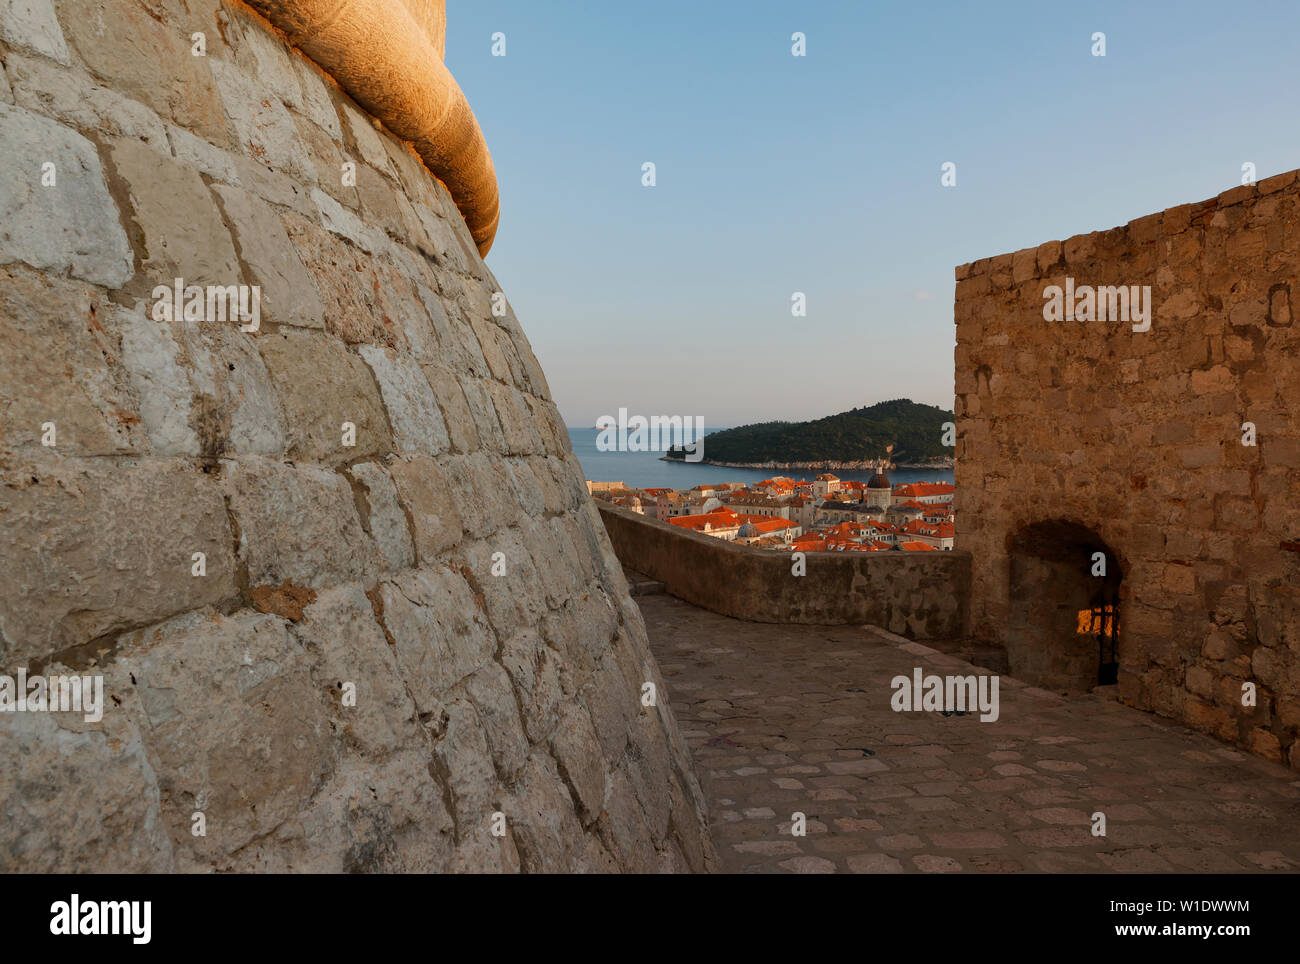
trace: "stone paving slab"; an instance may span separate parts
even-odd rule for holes
[[[987,675],[988,671],[872,627],[761,625],[722,617],[665,595],[638,599],[674,710],[694,755],[709,806],[710,822],[724,872],[863,873],[1040,872],[1044,873],[1300,872],[1300,780],[1293,771],[1097,694],[1068,699],[1002,676],[999,719],[892,710],[890,680],[920,667],[929,675]],[[791,836],[793,813],[806,815],[807,835]],[[1106,837],[1092,834],[1092,814],[1106,816]]]

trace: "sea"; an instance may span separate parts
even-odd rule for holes
[[[570,440],[588,481],[621,481],[630,487],[639,489],[661,487],[688,489],[698,484],[732,482],[753,483],[782,474],[795,479],[812,479],[823,470],[750,469],[662,460],[663,452],[602,452],[595,445],[601,431],[593,427],[568,427]],[[953,470],[940,468],[899,468],[887,472],[892,483],[924,482],[953,482]],[[874,473],[870,470],[861,471],[837,470],[833,473],[844,480],[868,481]],[[707,434],[706,430],[705,453],[707,457]]]

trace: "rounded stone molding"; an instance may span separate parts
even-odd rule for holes
[[[444,64],[446,11],[443,0],[251,0],[248,4],[286,34],[289,41],[337,81],[352,98],[399,137],[412,144],[432,173],[445,183],[483,257],[490,251],[499,221],[499,195],[493,164],[483,134],[463,92]]]

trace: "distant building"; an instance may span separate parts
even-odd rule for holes
[[[646,514],[642,500],[637,496],[628,496],[612,497],[608,500],[615,504],[627,508],[632,511],[639,514]]]
[[[692,498],[677,492],[670,491],[656,498],[655,518],[661,521],[670,521],[681,516],[699,515],[711,512],[722,507],[721,501],[714,497]]]
[[[920,518],[921,514],[926,510],[918,504],[909,504],[895,503],[890,506],[886,513],[887,521],[898,524],[904,524]]]
[[[929,523],[919,519],[907,523],[902,530],[909,541],[921,542],[934,549],[949,550],[953,548],[955,533],[954,525],[946,522],[936,523]]]
[[[813,483],[813,493],[816,498],[825,498],[834,493],[839,491],[840,487],[840,481],[838,477],[830,473],[824,473],[817,476]]]
[[[676,526],[705,534],[728,541],[734,540],[742,523],[736,513],[724,510],[694,515],[685,515],[669,519],[669,523]]]
[[[878,506],[868,502],[854,502],[829,500],[822,503],[817,514],[819,518],[824,518],[834,522],[838,522],[847,520],[862,523],[875,521],[882,516],[883,510]]]
[[[782,542],[790,542],[803,534],[803,528],[796,523],[784,518],[767,518],[750,515],[741,515],[742,524],[734,540],[746,544],[752,544],[775,537]]]
[[[912,500],[924,504],[950,503],[953,499],[955,489],[952,483],[937,483],[919,482],[898,485],[893,488],[893,495],[895,500]]]
[[[738,513],[768,517],[790,518],[790,507],[788,503],[779,501],[768,495],[754,492],[738,492],[728,495],[726,505]]]
[[[862,500],[883,509],[890,507],[892,501],[891,494],[891,484],[884,470],[883,464],[878,464],[876,472],[866,484],[865,493]]]
[[[814,524],[817,516],[818,505],[810,496],[794,495],[787,500],[788,518],[797,523],[806,530]]]

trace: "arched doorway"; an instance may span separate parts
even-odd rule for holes
[[[1117,555],[1094,531],[1078,523],[1065,520],[1049,520],[1024,526],[1009,539],[1010,575],[1010,602],[1006,639],[1011,675],[1044,688],[1074,694],[1087,692],[1099,685],[1111,685],[1117,681],[1120,632],[1120,587],[1124,576]]]

